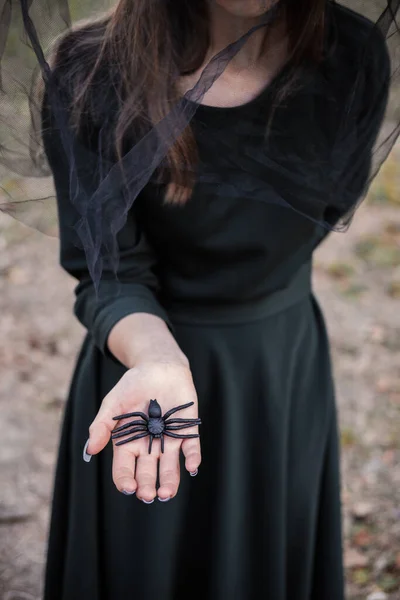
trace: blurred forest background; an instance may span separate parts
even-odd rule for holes
[[[348,600],[400,600],[400,207],[400,145],[396,145],[348,232],[331,234],[315,255],[314,288],[325,314],[331,340],[340,417],[347,596]],[[58,240],[38,233],[0,212],[0,336],[3,341],[0,350],[0,600],[40,600],[49,512],[60,422],[76,357],[84,332],[72,314],[74,281],[58,266]],[[1,173],[0,202],[6,202],[9,194],[24,197],[29,185],[29,195],[45,196],[52,183],[47,179],[17,181],[4,169]],[[96,13],[107,4],[107,0],[70,0],[73,20]],[[37,218],[30,212],[28,221],[49,233],[56,223],[46,210],[45,221],[39,205]],[[15,19],[6,50],[11,57],[17,48],[19,22]],[[38,18],[43,39],[51,39],[53,32],[51,24]],[[348,4],[356,9],[380,3],[350,0]],[[26,116],[26,108],[22,107],[18,119]],[[6,134],[0,123],[1,143]],[[20,57],[14,56],[17,69]]]

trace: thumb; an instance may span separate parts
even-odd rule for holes
[[[97,454],[104,449],[110,439],[112,430],[113,430],[117,423],[113,418],[113,412],[111,409],[112,402],[110,402],[110,398],[105,398],[97,415],[89,427],[89,438],[86,443],[83,454],[84,460],[89,463],[90,459],[90,456]]]

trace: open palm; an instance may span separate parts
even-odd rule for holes
[[[187,367],[175,364],[145,363],[126,372],[119,382],[104,399],[97,415],[89,429],[90,436],[87,451],[90,455],[100,453],[112,436],[114,449],[112,474],[114,483],[120,491],[128,494],[136,492],[138,498],[148,503],[153,502],[156,495],[163,502],[177,495],[180,479],[179,455],[181,448],[185,456],[185,467],[192,474],[196,473],[201,461],[197,396],[190,371]],[[146,420],[148,414],[150,399],[156,399],[163,415],[181,405],[188,405],[180,413],[169,416],[165,438],[149,436],[149,424]],[[156,491],[156,483],[158,470],[160,486]],[[153,421],[153,431],[157,431],[157,423]],[[182,439],[174,435],[191,436]],[[133,413],[142,413],[142,415],[126,416]],[[153,408],[158,408],[152,403]]]

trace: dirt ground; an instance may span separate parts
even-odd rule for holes
[[[371,195],[369,202],[361,208],[348,232],[331,234],[315,256],[314,288],[325,313],[332,344],[341,428],[345,554],[348,594],[350,600],[400,600],[400,203],[393,191],[393,166],[389,166],[385,176]],[[41,596],[49,507],[61,416],[76,355],[84,331],[72,315],[74,281],[58,267],[58,241],[32,231],[3,215],[0,219],[0,402],[0,600],[39,600]]]

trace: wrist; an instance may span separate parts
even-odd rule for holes
[[[137,345],[128,356],[128,360],[131,368],[145,364],[154,364],[175,365],[189,368],[189,361],[187,357],[182,351],[174,338],[170,335],[168,329],[168,336],[151,336],[141,344]]]
[[[179,348],[161,349],[156,350],[152,349],[144,349],[137,354],[128,358],[129,368],[140,367],[144,365],[160,365],[181,367],[185,369],[190,369],[190,364],[188,359],[184,353]]]
[[[111,352],[129,369],[133,368],[139,365],[151,363],[180,365],[189,368],[189,361],[179,346],[164,320],[157,316],[145,313],[136,313],[127,316],[119,321],[110,332],[108,340],[108,346]]]

